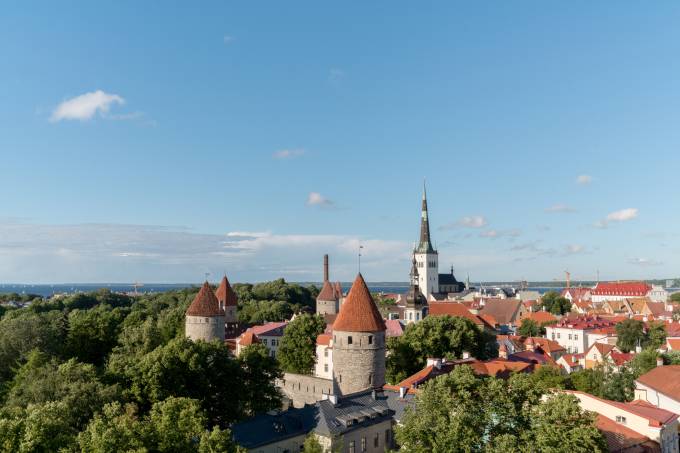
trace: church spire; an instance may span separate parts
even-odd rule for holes
[[[423,181],[423,193],[421,214],[421,218],[420,241],[416,250],[420,253],[433,253],[435,252],[430,240],[430,232],[428,214],[425,181]]]

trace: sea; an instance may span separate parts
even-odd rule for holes
[[[35,294],[44,297],[49,297],[56,294],[72,294],[95,291],[102,288],[108,289],[112,292],[123,293],[156,293],[185,288],[197,287],[201,284],[193,283],[174,283],[170,284],[158,283],[147,283],[136,288],[131,284],[127,283],[75,283],[53,284],[0,284],[0,293]],[[385,293],[405,293],[408,289],[408,282],[368,282],[368,287],[372,292]],[[561,291],[561,287],[530,287],[526,289],[537,291],[541,294],[550,290]],[[300,282],[301,285],[312,285],[321,286],[321,282]],[[350,287],[352,282],[345,282],[341,285],[346,292]],[[492,287],[498,285],[491,283],[483,283],[484,286]]]

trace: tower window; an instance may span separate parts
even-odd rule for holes
[[[374,336],[370,335],[368,337],[368,344],[372,344],[373,342],[373,337]]]
[[[352,336],[348,336],[347,340],[347,344],[349,345],[353,343]]]

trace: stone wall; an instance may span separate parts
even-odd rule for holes
[[[307,404],[313,404],[328,397],[326,396],[335,394],[332,380],[308,375],[304,375],[289,373],[284,373],[283,379],[277,381],[276,385],[280,388],[284,395],[291,399],[294,407],[301,407]]]
[[[338,314],[338,301],[333,301],[317,300],[316,305],[316,313],[320,315],[329,314]]]
[[[333,375],[341,396],[372,388],[382,387],[385,383],[385,332],[351,332],[333,331]]]
[[[224,340],[225,336],[225,318],[222,316],[207,317],[197,316],[186,316],[185,325],[185,335],[186,337],[195,341],[198,340],[211,341],[215,339]]]

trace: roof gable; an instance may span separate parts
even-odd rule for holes
[[[203,285],[187,310],[186,315],[189,316],[202,316],[207,317],[220,316],[224,316],[224,311],[220,308],[219,303],[208,282],[206,281]]]
[[[225,307],[228,306],[237,306],[237,295],[233,290],[225,274],[215,294],[218,301],[223,302]]]

